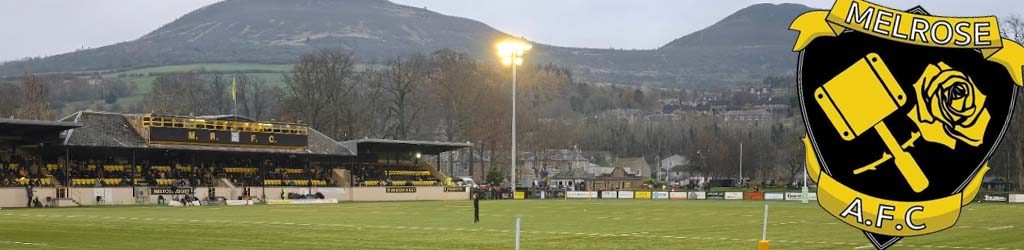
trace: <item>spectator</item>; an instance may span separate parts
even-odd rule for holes
[[[26,184],[25,187],[27,199],[28,202],[26,207],[32,207],[33,191],[34,193],[33,188],[31,184]]]

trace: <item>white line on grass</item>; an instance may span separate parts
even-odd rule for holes
[[[753,242],[758,239],[744,239],[713,237],[693,237],[662,235],[639,235],[647,232],[640,232],[612,234],[572,232],[530,231],[520,231],[524,233],[539,234],[560,235],[573,234],[585,237],[627,237],[670,238],[688,240],[729,241],[748,241]],[[360,230],[364,228],[401,229],[421,231],[434,230],[433,228],[426,228],[398,226],[382,226],[368,225],[364,226],[356,225],[334,224],[308,224],[304,223],[298,225],[307,226],[312,226],[335,227],[339,226],[346,227],[356,227]],[[296,225],[294,222],[263,222],[259,221],[253,222],[244,221],[232,222],[217,220],[188,220],[188,222],[198,222],[220,224],[230,223],[249,224],[288,225]],[[848,245],[852,246],[861,245],[859,248],[863,247],[862,243],[840,242],[808,241],[786,240],[772,240],[781,243],[804,244],[835,245]],[[980,249],[989,250],[1023,250],[1021,249],[965,247],[932,245],[918,245],[896,244],[903,247],[926,248]],[[26,214],[18,214],[23,217],[54,218],[95,218],[95,216],[90,217],[75,215],[51,215],[45,216]],[[508,230],[482,229],[475,228],[471,229],[457,228],[453,228],[454,231],[488,232],[497,232],[506,233],[511,232]],[[33,243],[10,241],[0,241],[0,244],[18,244],[25,245],[46,246],[46,244]],[[131,220],[140,221],[140,218],[132,217],[103,217],[103,218],[119,220]],[[1013,228],[1013,226],[998,227],[990,228],[988,230],[999,230]],[[182,222],[187,221],[182,219],[175,219],[175,221]],[[447,228],[436,228],[439,230],[450,230]],[[3,214],[8,216],[12,216],[15,214]],[[164,217],[158,220],[166,220]]]
[[[0,241],[0,244],[11,244],[20,245],[39,246],[47,246],[47,244],[38,243],[34,243],[17,241]]]

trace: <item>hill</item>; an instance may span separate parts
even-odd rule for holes
[[[791,21],[801,14],[813,9],[797,4],[758,4],[740,10],[709,27],[677,39],[655,50],[611,50],[560,48],[544,51],[544,58],[558,64],[572,67],[581,78],[590,80],[660,85],[669,87],[676,86],[707,85],[758,80],[766,76],[789,75],[794,74],[797,56],[791,49],[797,33],[787,30]]]
[[[250,63],[275,64],[294,63],[300,55],[322,48],[342,47],[352,49],[364,60],[376,60],[417,52],[448,48],[457,48],[477,56],[491,49],[492,41],[508,36],[480,22],[378,0],[226,0],[193,11],[147,34],[136,40],[39,59],[9,63],[0,67],[1,75],[19,74],[26,70],[34,72],[61,72],[140,68],[155,66],[200,63]]]
[[[378,62],[391,57],[446,48],[456,49],[482,59],[491,60],[494,41],[511,36],[480,22],[380,0],[227,0],[198,9],[135,40],[102,47],[42,58],[11,62],[0,65],[0,76],[18,76],[26,72],[70,72],[135,69],[155,66],[211,63],[293,64],[302,54],[324,48],[344,47],[353,50],[364,62]],[[701,31],[682,37],[654,50],[581,49],[537,44],[532,54],[534,62],[555,64],[571,68],[579,79],[589,81],[669,86],[742,81],[792,72],[795,64],[795,54],[788,51],[796,34],[787,30],[788,23],[798,15],[810,9],[804,5],[786,4],[779,5],[761,4],[746,8]]]

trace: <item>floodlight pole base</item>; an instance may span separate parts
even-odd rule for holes
[[[809,191],[807,186],[806,185],[802,187],[802,202],[803,204],[807,204],[809,201]]]

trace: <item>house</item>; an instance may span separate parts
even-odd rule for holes
[[[493,152],[481,152],[477,150],[471,150],[470,149],[457,151],[442,153],[440,157],[440,162],[438,166],[445,174],[451,177],[470,177],[479,182],[485,179],[486,173],[493,166],[490,156]],[[508,163],[502,162],[506,168]]]
[[[592,179],[594,176],[586,173],[582,168],[578,169],[568,169],[561,171],[553,176],[549,178],[548,182],[549,186],[554,186],[563,188],[567,190],[573,191],[578,190],[585,190],[585,183],[588,179]]]
[[[652,177],[652,171],[650,167],[642,157],[634,157],[630,158],[620,158],[614,161],[611,165],[613,172],[615,168],[622,168],[627,174],[639,176],[644,178],[648,178]]]
[[[674,181],[679,181],[685,176],[686,166],[690,164],[689,159],[684,156],[678,155],[673,155],[668,157],[661,160],[659,164],[657,175],[659,181],[667,182]]]
[[[530,182],[543,182],[559,174],[564,171],[577,170],[584,174],[586,168],[590,165],[590,158],[586,157],[579,149],[550,149],[539,152],[524,152],[522,160],[519,165],[522,180],[527,180]]]
[[[731,121],[737,122],[754,121],[763,121],[771,119],[771,113],[765,110],[731,110],[718,115],[721,119],[728,122]]]
[[[634,190],[643,188],[643,177],[628,174],[626,170],[620,167],[615,167],[611,173],[597,176],[586,180],[585,183],[586,190],[598,191],[607,190]]]

